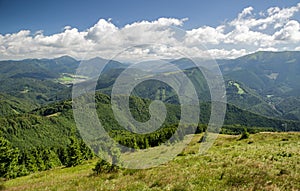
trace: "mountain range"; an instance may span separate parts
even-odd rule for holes
[[[300,52],[258,52],[235,59],[225,60],[215,60],[219,65],[223,75],[226,87],[228,103],[249,111],[265,116],[293,120],[300,120],[300,83]],[[104,69],[98,80],[97,90],[103,93],[110,94],[111,89],[116,79],[129,65],[116,61],[97,58],[84,61],[80,61],[68,56],[52,59],[29,59],[17,61],[0,61],[0,82],[1,93],[7,95],[29,102],[31,106],[36,107],[47,104],[52,102],[64,100],[70,98],[72,84],[73,80],[79,79],[83,80],[94,78],[98,78],[97,70],[87,71],[90,76],[76,76],[76,70],[80,64],[89,63],[95,67],[108,63]],[[151,99],[158,99],[158,97],[168,103],[178,103],[175,93],[168,85],[157,81],[155,82],[150,80],[144,82],[134,89],[133,95]],[[181,69],[192,81],[197,91],[201,101],[210,101],[210,93],[205,79],[201,71],[193,64],[192,60],[185,58],[171,61],[171,63]]]
[[[88,84],[90,80],[97,80],[96,91],[109,95],[117,77],[130,65],[115,61],[111,61],[99,58],[83,61],[79,61],[68,56],[64,56],[56,59],[29,59],[17,61],[0,61],[1,92],[0,97],[0,115],[4,121],[11,120],[17,116],[21,127],[25,120],[28,127],[37,125],[30,123],[32,116],[46,117],[44,121],[50,126],[51,122],[47,116],[59,117],[52,128],[58,128],[56,124],[70,124],[71,129],[76,128],[71,116],[60,115],[60,108],[68,108],[68,114],[71,106],[67,104],[71,98],[72,82],[76,79]],[[283,124],[289,124],[291,130],[298,130],[297,124],[300,120],[300,84],[298,83],[300,74],[300,52],[258,52],[253,54],[230,60],[216,60],[219,64],[225,81],[228,103],[225,124],[230,125],[239,124],[245,126],[273,128],[279,130],[283,130]],[[147,80],[135,86],[131,95],[147,100],[161,100],[174,109],[176,118],[180,117],[179,100],[175,92],[168,84],[155,80]],[[185,73],[194,85],[198,95],[201,107],[201,123],[207,123],[210,109],[210,92],[206,81],[201,71],[193,63],[190,59],[183,58],[170,61]],[[90,76],[76,76],[76,70],[80,64],[92,64],[93,68],[88,68]],[[99,67],[98,63],[107,64],[99,78],[95,68]],[[121,128],[113,119],[109,119],[110,126]],[[176,73],[163,73],[160,75],[176,75]],[[133,113],[138,117],[138,112],[133,108]],[[106,111],[99,109],[101,116]],[[2,128],[6,129],[7,123],[3,123]],[[169,125],[176,121],[169,119]],[[52,106],[60,102],[60,106]],[[142,101],[142,103],[149,103],[149,101]],[[38,112],[45,109],[44,113]],[[105,105],[106,110],[109,105]]]
[[[96,87],[95,100],[96,112],[101,123],[110,136],[120,143],[131,148],[144,148],[157,146],[169,139],[177,129],[182,113],[182,106],[180,98],[170,84],[154,79],[158,77],[165,79],[170,78],[174,84],[183,89],[188,85],[182,85],[179,73],[185,74],[192,84],[198,97],[200,110],[199,123],[195,132],[201,133],[207,128],[213,101],[207,81],[204,74],[212,76],[213,73],[205,68],[196,66],[191,59],[185,58],[163,61],[168,62],[179,68],[179,71],[168,71],[168,66],[156,67],[155,63],[160,61],[150,61],[154,64],[139,68],[132,64],[98,58],[82,61],[66,56],[53,59],[29,59],[17,61],[0,61],[0,138],[8,142],[21,153],[19,161],[27,161],[26,156],[31,152],[43,153],[43,157],[49,158],[54,152],[64,162],[65,151],[70,147],[70,141],[74,140],[83,147],[82,152],[89,150],[81,139],[80,129],[77,128],[74,117],[74,111],[72,99],[72,89],[75,82],[83,87],[86,93],[90,94]],[[253,133],[264,131],[300,131],[300,87],[299,82],[300,52],[258,52],[253,54],[230,60],[216,60],[220,67],[224,80],[227,97],[227,109],[223,126],[220,133],[233,134],[241,134],[246,128],[248,132]],[[161,127],[156,131],[145,134],[132,133],[119,124],[112,109],[111,94],[117,80],[122,74],[124,78],[120,83],[126,87],[135,83],[135,79],[145,79],[133,88],[129,100],[129,109],[134,119],[140,122],[147,122],[151,116],[150,105],[153,100],[159,100],[165,103],[166,117]],[[91,149],[96,153],[102,138],[96,136],[88,143]],[[184,124],[183,132],[191,133],[189,124]],[[126,121],[129,128],[134,130],[134,124],[130,120]],[[99,135],[99,132],[89,129],[90,135]],[[177,138],[182,139],[183,135],[176,133]],[[143,129],[153,128],[144,124]],[[152,67],[155,72],[151,74]]]

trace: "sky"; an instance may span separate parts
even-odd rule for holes
[[[293,50],[300,50],[300,5],[299,1],[270,0],[266,1],[257,0],[249,1],[233,0],[229,1],[215,0],[206,1],[192,0],[188,1],[170,0],[155,0],[151,1],[133,0],[120,1],[112,0],[61,1],[55,0],[50,1],[30,0],[23,1],[11,0],[0,0],[0,60],[32,58],[50,58],[69,55],[78,59],[97,56],[111,58],[121,52],[123,61],[141,57],[154,56],[165,58],[180,52],[186,52],[198,57],[204,57],[208,54],[216,58],[234,58],[260,50],[276,51]],[[131,48],[129,52],[124,51],[127,47],[151,43],[153,47],[141,47]]]

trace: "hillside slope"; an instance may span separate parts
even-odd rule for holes
[[[5,182],[2,186],[6,190],[104,190],[196,190],[269,190],[300,190],[300,184],[299,153],[298,141],[300,138],[300,133],[258,133],[260,134],[251,135],[249,139],[238,141],[239,136],[220,135],[214,144],[205,155],[197,155],[200,144],[198,142],[202,135],[195,136],[189,147],[184,150],[181,154],[166,164],[154,168],[142,170],[137,170],[123,169],[118,172],[102,174],[98,176],[94,175],[92,169],[95,166],[96,160],[92,160],[76,167],[68,168],[59,168],[44,172],[37,173]],[[128,153],[124,160],[136,159],[134,153]]]
[[[29,113],[8,116],[0,118],[0,131],[2,131],[4,136],[15,146],[21,148],[29,148],[38,145],[54,146],[66,143],[66,139],[73,133],[76,133],[76,125],[73,118],[72,105],[72,101],[64,101],[59,103],[51,104],[35,110]],[[285,130],[285,127],[281,124],[287,124],[287,130],[299,131],[300,122],[294,121],[290,121],[268,118],[240,109],[232,105],[228,105],[225,121],[225,125],[232,125],[239,124],[244,126],[253,127],[271,128],[280,131]],[[110,97],[104,94],[96,93],[97,107],[97,112],[100,120],[107,131],[116,130],[121,130],[124,128],[115,120],[110,103]],[[149,118],[148,108],[151,102],[150,100],[147,100],[136,97],[131,97],[131,110],[134,117],[135,118],[140,121],[147,121]],[[177,105],[167,104],[167,108],[168,114],[163,126],[168,126],[177,124],[180,118],[180,107]],[[200,111],[201,109],[200,123],[208,123],[210,112],[210,103],[202,103]]]

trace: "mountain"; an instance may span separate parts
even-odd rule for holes
[[[264,116],[298,120],[300,119],[300,115],[297,108],[291,109],[289,107],[291,100],[298,100],[300,96],[300,86],[298,82],[300,79],[300,52],[259,52],[248,55],[236,59],[224,60],[216,60],[219,64],[224,76],[227,93],[228,103],[232,104],[242,109],[248,110]],[[52,59],[29,59],[18,61],[0,61],[0,84],[1,92],[27,101],[39,105],[53,102],[70,98],[72,85],[73,80],[77,80],[98,79],[97,90],[104,93],[109,94],[116,78],[130,65],[111,60],[111,61],[98,57],[88,60],[79,61],[69,56]],[[134,95],[153,100],[160,99],[167,103],[178,103],[178,97],[169,85],[156,81],[150,80],[140,84],[134,89],[133,94]],[[197,91],[200,101],[210,101],[210,93],[205,78],[199,69],[197,69],[191,60],[187,58],[182,58],[175,60],[167,60],[182,70],[189,77]],[[87,75],[79,76],[75,75],[76,70],[81,63],[81,72]],[[102,73],[99,78],[99,70],[106,64]],[[171,72],[164,75],[177,75]]]
[[[1,92],[19,98],[26,100],[35,104],[43,104],[51,102],[56,100],[58,92],[63,91],[68,87],[58,82],[55,80],[60,78],[63,72],[74,73],[76,68],[78,67],[78,61],[70,57],[65,56],[55,59],[29,59],[18,61],[0,61],[0,86]]]
[[[290,105],[291,100],[297,100],[300,96],[300,84],[298,83],[300,80],[300,51],[287,51],[285,52],[258,52],[235,59],[231,60],[220,60],[219,63],[225,78],[237,81],[241,84],[243,84],[254,91],[263,101],[272,107],[275,113],[280,113],[281,117],[289,119],[300,119],[299,111],[291,110],[287,107]]]
[[[254,112],[261,115],[272,117],[282,117],[281,112],[276,109],[265,100],[255,90],[250,88],[246,85],[236,80],[232,80],[232,78],[225,76],[225,83],[228,103],[233,104],[240,108]],[[171,87],[165,83],[161,82],[157,80],[146,80],[136,86],[133,90],[132,95],[153,100],[158,99],[163,101],[167,103],[178,104],[179,102],[177,95]],[[183,71],[193,84],[198,95],[199,101],[204,102],[210,101],[210,93],[207,82],[204,76],[201,71],[197,68],[188,68]],[[110,95],[114,83],[117,78],[124,70],[120,68],[118,69],[114,69],[107,71],[101,75],[100,75],[96,89],[101,92]],[[168,76],[175,80],[179,80],[176,77],[177,73],[164,73],[160,76]],[[135,73],[142,73],[142,71],[136,71]],[[184,61],[182,58],[180,62]],[[133,72],[132,75],[136,75]]]
[[[234,78],[237,80],[246,84],[251,88],[264,95],[271,94],[280,95],[284,95],[290,93],[294,88],[299,90],[300,86],[299,84],[300,76],[300,52],[258,52],[248,55],[232,60],[228,60],[227,63],[222,63],[221,67],[224,74]]]
[[[265,100],[254,90],[248,87],[244,84],[235,80],[227,80],[225,81],[226,87],[227,101],[232,104],[237,105],[236,106],[248,111],[249,111],[262,115],[270,117],[274,117],[285,118],[279,110],[275,108]]]
[[[72,80],[88,78],[85,76],[76,76],[76,71],[80,63],[92,63],[96,66],[102,65],[108,63],[104,69],[104,71],[114,68],[123,68],[127,66],[116,61],[110,61],[100,58],[96,58],[88,60],[80,61],[68,56],[62,56],[62,57],[51,59],[29,59],[17,61],[0,61],[0,86],[1,92],[30,102],[37,106],[38,105],[45,104],[70,98],[71,92],[70,86],[72,86]],[[96,71],[94,67],[90,67],[89,70]],[[99,75],[97,72],[92,77]]]
[[[237,106],[243,109],[251,111],[264,116],[275,117],[298,120],[300,119],[300,109],[297,107],[289,110],[290,100],[299,100],[300,96],[300,85],[297,83],[300,79],[300,63],[300,52],[258,52],[253,54],[247,55],[236,59],[226,60],[217,60],[224,75],[228,102]],[[70,98],[72,81],[78,79],[83,80],[86,78],[99,78],[99,69],[106,64],[98,81],[97,89],[104,93],[109,94],[115,80],[129,65],[122,63],[97,57],[89,60],[78,61],[68,55],[53,59],[29,59],[18,61],[0,61],[0,84],[1,92],[27,101],[37,105],[45,104]],[[159,98],[168,103],[178,103],[177,97],[174,91],[166,84],[156,81],[150,80],[138,85],[133,91],[133,95],[139,96],[153,100]],[[184,58],[176,60],[170,60],[170,62],[185,72],[196,88],[200,101],[210,101],[210,95],[207,84],[200,70],[198,70],[190,59]],[[87,76],[76,76],[75,73],[80,63],[81,69]],[[166,73],[166,75],[177,75]]]
[[[77,132],[77,136],[79,137],[73,117],[72,103],[69,99],[58,103],[54,103],[34,110],[32,112],[20,114],[15,114],[0,117],[0,130],[5,138],[6,138],[15,146],[22,149],[34,147],[38,145],[50,147],[66,144],[68,138],[72,133]],[[225,125],[234,125],[238,124],[249,127],[260,127],[266,130],[269,128],[280,131],[284,130],[283,124],[287,124],[288,131],[289,130],[299,131],[300,122],[275,119],[273,118],[268,118],[246,111],[240,109],[232,105],[228,105],[228,107],[225,119]],[[96,93],[96,105],[98,115],[101,122],[108,132],[116,130],[119,131],[124,129],[116,120],[113,113],[110,102],[110,97],[104,94]],[[137,121],[147,121],[149,118],[149,110],[148,110],[151,100],[143,99],[136,97],[131,97],[130,106],[132,114]],[[171,125],[178,124],[180,117],[180,106],[175,104],[167,104],[167,115],[163,127],[167,127]],[[200,119],[201,123],[208,123],[210,112],[210,103],[201,103],[201,114]]]
[[[154,73],[148,72],[156,65],[149,65],[143,68],[134,67],[124,77],[124,82],[130,84],[136,80],[125,81],[129,79],[145,79],[145,81],[136,85],[133,90],[129,99],[129,110],[135,120],[145,122],[155,115],[150,111],[152,100],[160,100],[165,103],[166,117],[159,129],[152,131],[154,125],[147,123],[143,123],[142,128],[151,132],[145,134],[133,133],[124,128],[117,120],[116,116],[126,120],[126,128],[137,130],[133,122],[124,116],[115,114],[112,109],[110,94],[116,80],[131,65],[121,63],[117,61],[95,58],[88,60],[79,61],[68,56],[64,56],[53,59],[28,59],[20,61],[0,61],[0,140],[5,153],[1,156],[11,154],[13,161],[18,162],[12,174],[1,174],[2,177],[11,177],[22,176],[35,172],[53,168],[62,165],[67,165],[75,155],[83,160],[93,157],[91,149],[98,154],[103,134],[97,129],[89,129],[88,136],[93,138],[84,143],[81,139],[87,134],[79,134],[80,130],[75,121],[73,112],[82,108],[73,106],[71,98],[72,88],[74,80],[84,87],[88,94],[90,85],[97,81],[95,98],[96,102],[96,112],[101,123],[110,136],[116,141],[129,148],[121,149],[121,152],[133,151],[131,148],[143,149],[160,145],[170,139],[174,135],[175,139],[168,142],[178,141],[184,138],[184,134],[195,133],[195,130],[191,131],[191,124],[184,123],[179,132],[177,127],[180,121],[182,109],[178,95],[171,86],[166,83],[154,79],[156,75],[164,79],[171,77],[173,83],[185,88],[178,74],[182,71],[193,84],[200,102],[200,120],[196,127],[196,133],[200,133],[206,130],[210,118],[211,104],[211,97],[207,82],[201,70],[195,66],[190,59],[184,58],[169,61],[181,71],[168,71],[168,66],[162,66]],[[299,79],[298,68],[299,58],[296,53],[274,53],[258,52],[258,53],[232,60],[220,60],[227,92],[228,101],[224,124],[220,133],[233,134],[239,134],[245,132],[244,127],[251,133],[255,133],[263,131],[300,131],[300,104],[299,85],[293,81]],[[94,103],[84,105],[91,108]],[[87,121],[83,124],[92,124],[92,121]],[[86,99],[80,96],[75,99]],[[103,69],[102,73],[99,77],[99,71]],[[274,61],[274,66],[268,62]],[[153,79],[148,81],[147,76]],[[87,115],[93,114],[86,111]],[[245,74],[251,74],[250,78]],[[79,76],[75,71],[79,71]],[[146,73],[146,77],[141,75]],[[281,58],[280,54],[284,54]]]
[[[224,77],[226,87],[228,103],[233,104],[243,109],[254,112],[258,114],[271,117],[275,117],[298,120],[300,119],[298,103],[300,95],[300,84],[298,83],[300,80],[300,51],[286,51],[284,52],[258,52],[237,58],[238,59],[220,60],[215,60],[219,65]],[[193,73],[195,70],[191,60],[187,59],[180,59],[171,62],[185,70],[185,72],[189,77],[194,75],[197,79],[201,79],[203,82],[204,77],[199,77],[199,74]],[[200,92],[205,92],[205,89],[199,87],[199,83],[193,82],[199,91]],[[294,107],[290,107],[292,100],[296,103]],[[208,95],[207,91],[203,95]]]
[[[80,62],[80,61],[77,60],[69,56],[62,56],[62,57],[51,59],[43,59],[39,61],[43,62],[41,64],[41,66],[46,68],[47,69],[60,74],[63,73],[75,73],[76,70]]]
[[[188,58],[181,58],[179,59],[170,61],[170,63],[171,63],[178,67],[179,68],[185,70],[183,69],[194,68],[196,66],[192,60]]]
[[[276,105],[276,108],[283,113],[284,113],[284,118],[294,120],[300,120],[300,97],[295,97],[291,96],[291,97],[284,98],[283,100]]]
[[[31,111],[34,107],[36,107],[33,103],[29,102],[26,100],[9,95],[5,94],[0,94],[0,116],[8,116],[10,115],[23,113]]]

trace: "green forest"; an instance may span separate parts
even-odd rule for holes
[[[99,153],[95,153],[97,144],[104,144],[95,142],[88,146],[83,142],[77,129],[73,118],[72,101],[66,100],[41,107],[25,113],[3,115],[0,119],[1,135],[1,153],[3,153],[1,163],[3,166],[1,176],[5,178],[13,178],[26,175],[38,171],[46,170],[63,165],[68,167],[80,164],[85,160],[95,157]],[[167,104],[167,117],[162,127],[156,131],[149,134],[136,134],[122,128],[114,118],[110,103],[110,97],[104,94],[97,93],[95,97],[99,119],[111,136],[119,143],[129,148],[119,152],[130,152],[130,148],[137,149],[144,149],[157,146],[164,143],[172,137],[177,130],[180,117],[180,106],[172,104]],[[244,111],[233,106],[228,106],[227,113],[225,119],[225,124],[221,130],[221,133],[228,134],[241,134],[246,130],[251,133],[257,133],[263,131],[284,131],[282,124],[288,124],[289,130],[296,130],[300,123],[295,121],[288,121],[268,118]],[[133,96],[130,99],[130,107],[135,118],[140,121],[146,121],[149,117],[149,113],[148,109],[151,100]],[[201,106],[202,114],[201,123],[195,125],[198,126],[194,132],[187,124],[183,129],[184,132],[177,132],[176,139],[172,139],[173,142],[182,140],[184,135],[188,134],[201,133],[206,131],[209,114],[210,103],[203,103]]]
[[[137,85],[133,90],[129,99],[130,111],[134,119],[140,122],[147,122],[151,116],[149,109],[151,102],[158,99],[166,105],[166,117],[161,127],[150,133],[140,134],[132,132],[122,126],[116,119],[113,113],[110,94],[116,79],[128,65],[115,61],[110,61],[103,73],[97,81],[96,89],[95,98],[96,112],[101,123],[108,134],[115,142],[100,136],[89,142],[84,141],[74,119],[74,99],[71,98],[72,80],[82,80],[87,85],[95,79],[95,74],[88,76],[75,76],[75,70],[80,62],[70,57],[66,56],[54,59],[32,59],[20,61],[0,61],[1,92],[0,97],[0,175],[1,179],[0,185],[11,187],[13,183],[17,185],[29,177],[53,172],[58,174],[67,170],[66,179],[73,176],[82,168],[85,174],[96,179],[123,181],[120,174],[128,175],[149,177],[151,172],[128,170],[122,165],[122,160],[131,160],[139,153],[149,150],[155,152],[158,146],[166,147],[177,144],[189,137],[194,136],[192,143],[175,157],[174,161],[167,165],[175,165],[174,169],[187,169],[185,162],[194,164],[198,153],[196,149],[201,143],[205,142],[212,104],[207,84],[201,71],[196,68],[183,68],[184,72],[195,86],[199,99],[200,111],[199,122],[195,124],[179,124],[182,109],[175,91],[167,84],[154,80],[148,80]],[[266,165],[265,161],[285,161],[292,158],[292,164],[285,169],[276,168],[276,176],[270,175],[272,181],[279,179],[280,184],[283,184],[281,178],[288,174],[298,173],[291,169],[295,163],[297,138],[300,125],[298,107],[299,97],[297,84],[289,82],[289,78],[282,78],[280,82],[272,82],[265,78],[265,74],[256,72],[260,66],[251,66],[249,62],[260,61],[264,67],[269,67],[268,62],[261,58],[267,57],[269,61],[278,57],[277,55],[258,52],[235,60],[220,60],[221,68],[226,66],[233,69],[224,71],[224,79],[228,101],[224,123],[220,131],[220,137],[214,145],[210,155],[224,155],[227,146],[233,149],[225,160],[228,164],[223,163],[225,170],[231,163],[231,157],[239,163],[240,152],[246,155],[255,154],[255,148],[259,148],[258,153],[262,154],[269,149],[272,154],[257,159],[252,157],[250,162],[260,161]],[[232,168],[220,173],[214,182],[220,181],[224,185],[240,188],[242,183],[247,182],[245,176],[227,178],[229,170],[246,170]],[[148,183],[147,187],[167,189],[159,179]],[[187,59],[180,59],[171,62],[180,67],[189,65],[191,61]],[[287,59],[282,63],[287,63],[293,55],[288,52],[283,52],[279,56]],[[257,80],[255,85],[243,78],[244,74]],[[204,165],[211,166],[210,160],[217,160],[212,156],[208,159],[204,157],[198,160],[207,160]],[[244,68],[247,64],[249,69],[244,69],[239,72],[234,71],[236,67]],[[179,185],[173,185],[174,190],[183,190]],[[282,147],[290,152],[274,151]],[[262,141],[265,135],[270,135],[270,140]],[[225,145],[222,151],[216,151],[221,145]],[[294,175],[294,183],[300,176]],[[133,185],[129,185],[125,190],[130,190]],[[297,66],[291,65],[292,69],[296,70]],[[180,179],[178,172],[173,173]],[[211,189],[220,188],[212,185]],[[116,143],[125,147],[119,148]],[[139,184],[136,188],[144,188]],[[182,160],[177,165],[176,160]],[[222,182],[224,176],[227,182]],[[235,151],[239,147],[242,151]],[[89,132],[96,135],[98,132]],[[161,75],[174,75],[167,73]],[[108,156],[103,156],[106,151]],[[155,174],[161,174],[155,170]],[[102,60],[97,57],[96,61]],[[110,160],[103,160],[106,157]],[[277,142],[272,145],[272,141]]]

